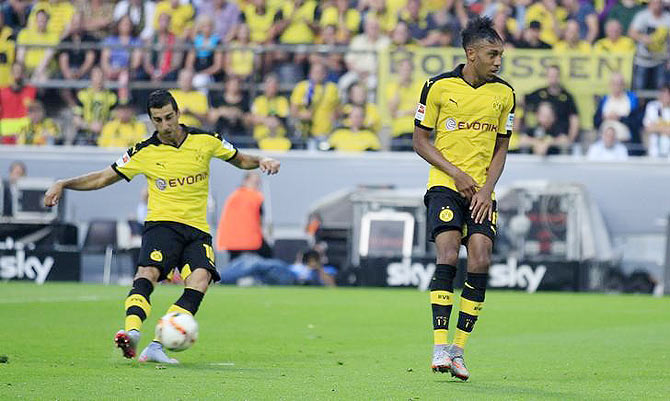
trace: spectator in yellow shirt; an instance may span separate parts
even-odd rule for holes
[[[325,82],[326,72],[325,66],[320,63],[315,63],[310,66],[309,79],[298,83],[292,92],[290,100],[291,110],[291,116],[297,120],[301,134],[306,137],[324,137],[331,131],[339,101],[337,86],[331,82]]]
[[[116,107],[115,112],[116,117],[111,121],[107,122],[102,129],[102,132],[98,139],[97,143],[99,147],[108,147],[127,148],[132,146],[143,139],[147,135],[147,130],[145,124],[136,120],[132,107],[128,104],[122,104]]]
[[[541,27],[540,40],[552,46],[558,42],[560,37],[563,26],[568,17],[568,13],[566,9],[557,5],[557,0],[541,0],[527,8],[525,16],[526,28],[531,21],[540,21]]]
[[[230,44],[233,48],[228,51],[224,58],[225,71],[229,75],[233,75],[243,79],[247,78],[253,73],[255,56],[251,47],[249,26],[244,23],[237,25],[237,30],[234,36],[234,40]]]
[[[74,122],[79,131],[75,140],[75,144],[87,145],[91,145],[95,144],[104,124],[109,120],[111,110],[117,100],[117,96],[112,92],[104,88],[104,79],[102,69],[98,67],[94,67],[91,71],[91,87],[81,90],[76,94],[81,106],[75,109],[75,117]]]
[[[17,144],[22,145],[61,145],[63,142],[60,129],[56,123],[50,118],[45,117],[44,109],[42,103],[36,100],[31,103],[28,107],[29,124],[23,127],[20,131],[17,137]]]
[[[412,151],[412,135],[414,127],[414,120],[416,108],[416,101],[413,100],[421,90],[422,84],[420,80],[412,81],[413,67],[411,59],[403,59],[398,65],[398,78],[387,83],[385,90],[388,101],[387,106],[392,119],[391,122],[391,150],[398,151]]]
[[[18,47],[17,51],[16,60],[25,65],[26,72],[32,75],[32,80],[42,81],[47,79],[52,72],[51,63],[55,53],[54,48],[27,48],[20,45],[49,45],[56,46],[59,42],[59,38],[58,33],[47,30],[49,16],[43,9],[36,12],[35,20],[36,22],[34,26],[25,28],[21,30],[17,38],[17,43]]]
[[[295,0],[293,1],[285,1],[281,7],[282,19],[279,28],[281,32],[279,39],[279,43],[292,44],[310,44],[314,42],[317,27],[316,20],[318,3],[314,0]]]
[[[349,88],[349,103],[342,106],[343,122],[343,126],[350,126],[350,113],[354,106],[359,106],[363,108],[365,116],[363,126],[377,133],[381,130],[381,118],[376,104],[367,101],[367,91],[361,83],[356,83]]]
[[[180,112],[180,118],[179,123],[196,127],[201,127],[203,122],[207,120],[208,106],[208,100],[205,94],[193,88],[193,82],[194,74],[192,70],[186,69],[182,69],[179,73],[178,77],[179,89],[171,90],[170,92],[179,106]]]
[[[274,74],[268,74],[264,81],[264,94],[255,98],[251,108],[251,121],[253,125],[253,135],[255,140],[259,141],[271,134],[276,138],[286,135],[286,120],[289,114],[289,103],[286,97],[278,95],[279,83],[278,77]]]
[[[13,30],[8,26],[4,24],[4,17],[3,13],[0,13],[0,88],[8,86],[12,83],[11,72],[11,66],[14,62],[15,50],[15,43],[13,37]]]
[[[376,134],[369,130],[364,128],[363,123],[365,118],[364,109],[357,105],[352,108],[350,115],[351,125],[349,128],[341,128],[334,131],[328,141],[331,148],[337,151],[351,152],[374,151],[380,150],[381,145]]]
[[[599,53],[624,53],[633,54],[635,51],[635,43],[631,38],[622,35],[622,27],[620,21],[613,19],[607,21],[605,28],[605,37],[596,41],[594,45],[594,50]]]
[[[192,26],[195,10],[191,4],[182,4],[180,0],[165,0],[156,4],[154,12],[154,18],[153,25],[155,30],[159,30],[159,17],[165,13],[171,16],[170,25],[170,31],[175,35],[182,38],[189,36]]]
[[[557,42],[553,48],[556,53],[575,52],[586,54],[590,54],[591,50],[591,45],[586,41],[580,39],[579,26],[578,22],[574,20],[567,20],[566,27],[564,34],[564,40]]]
[[[269,134],[258,141],[258,145],[259,149],[266,151],[273,151],[284,152],[290,150],[292,146],[292,144],[290,140],[284,136],[279,134],[276,130],[274,130],[267,133]]]
[[[76,10],[71,1],[52,0],[46,1],[42,0],[37,2],[32,9],[28,21],[28,28],[35,25],[38,11],[45,11],[50,18],[48,23],[47,30],[54,33],[59,37],[61,37],[73,16]]]
[[[338,42],[348,43],[352,36],[358,35],[361,22],[361,16],[358,10],[349,7],[349,0],[335,0],[334,4],[329,5],[324,8],[321,15],[320,22],[322,29],[328,26],[332,26],[336,27],[336,37]]]

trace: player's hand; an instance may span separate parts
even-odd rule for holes
[[[484,187],[475,193],[477,194],[472,197],[469,208],[471,213],[471,218],[474,218],[475,223],[479,224],[483,223],[486,218],[490,221],[492,220],[493,211],[492,204],[491,190],[486,187]]]
[[[259,161],[259,167],[260,171],[269,175],[273,175],[279,172],[280,166],[280,162],[274,159],[270,158],[264,158]]]
[[[56,205],[59,201],[62,195],[63,189],[63,185],[59,182],[55,182],[46,192],[44,198],[44,205],[47,207],[51,207]]]
[[[467,174],[462,172],[454,177],[455,184],[458,192],[469,200],[474,196],[478,189],[477,185],[473,178]]]

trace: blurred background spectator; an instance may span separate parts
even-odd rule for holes
[[[278,77],[274,74],[269,74],[264,81],[264,94],[257,97],[253,102],[251,109],[250,120],[253,125],[253,137],[256,141],[260,141],[272,134],[273,138],[286,137],[286,131],[287,119],[289,115],[289,103],[287,98],[279,95],[279,82]]]
[[[604,121],[616,121],[625,124],[629,131],[629,139],[625,140],[633,154],[638,154],[642,149],[642,143],[640,135],[642,112],[638,98],[633,91],[626,90],[627,86],[623,76],[619,73],[613,73],[610,79],[610,94],[603,96],[600,100],[594,118],[594,126],[599,128]]]
[[[242,91],[240,79],[234,76],[226,78],[224,93],[221,95],[215,96],[212,101],[212,106],[208,114],[209,122],[214,125],[217,132],[224,136],[233,140],[242,141],[241,145],[247,145],[252,143],[247,128],[248,122],[249,102],[246,94]]]
[[[35,81],[45,81],[54,71],[52,63],[53,57],[55,52],[53,48],[26,47],[21,45],[56,45],[60,42],[59,37],[59,32],[47,30],[49,18],[47,11],[43,9],[39,9],[35,15],[35,23],[21,30],[17,38],[17,43],[16,60],[25,65],[26,73]]]
[[[261,191],[261,178],[257,172],[247,172],[241,184],[227,199],[222,209],[218,225],[215,244],[218,251],[227,250],[232,261],[243,253],[254,253],[265,258],[272,258],[272,250],[264,239],[262,222],[264,197]]]
[[[63,79],[74,80],[88,79],[91,70],[95,64],[97,56],[95,50],[78,48],[82,44],[93,44],[98,40],[84,29],[84,17],[82,12],[76,12],[73,16],[67,31],[67,34],[60,43],[73,47],[61,50],[57,56],[60,73]],[[68,106],[71,108],[76,106],[76,101],[73,92],[70,88],[63,88],[60,92],[61,96]]]
[[[670,156],[670,84],[665,84],[660,91],[657,100],[650,101],[646,107],[643,121],[644,131],[644,142],[647,149],[647,154],[652,157],[666,157]]]
[[[579,127],[580,123],[577,108],[573,96],[561,84],[561,69],[557,66],[551,66],[547,68],[547,86],[536,90],[525,96],[524,104],[528,113],[525,116],[526,119],[532,119],[532,113],[535,112],[539,114],[539,105],[545,102],[549,104],[552,110],[553,118],[549,118],[549,111],[545,110],[544,122],[545,126],[541,128],[551,137],[554,138],[550,147],[552,153],[560,149],[562,153],[568,152],[571,146],[576,140],[579,134]],[[538,116],[538,124],[540,124],[540,117]]]
[[[129,82],[132,75],[133,79],[142,63],[142,53],[139,48],[142,44],[139,38],[134,35],[133,26],[129,16],[123,16],[118,22],[115,28],[115,33],[104,40],[103,43],[106,47],[102,52],[101,60],[100,64],[106,80],[117,81],[119,86],[118,95],[119,99],[124,102],[128,101],[130,96],[129,89]]]
[[[209,108],[207,96],[203,93],[194,89],[192,84],[194,79],[193,71],[189,69],[183,69],[179,71],[178,82],[179,88],[170,91],[179,106],[180,112],[180,123],[191,126],[200,127],[207,121],[207,116]]]
[[[11,83],[11,66],[14,61],[15,51],[15,43],[12,29],[4,23],[4,14],[0,12],[0,88],[7,86]]]
[[[631,38],[622,35],[623,29],[620,22],[615,19],[609,19],[605,25],[605,37],[596,41],[594,45],[594,50],[597,52],[631,54],[635,52],[635,43]]]
[[[336,129],[328,139],[331,148],[338,151],[354,152],[367,151],[375,151],[381,149],[381,144],[376,134],[371,130],[364,126],[365,116],[365,111],[363,107],[359,105],[352,105],[349,117],[349,126]]]
[[[668,37],[670,26],[670,12],[664,11],[661,0],[650,0],[646,7],[635,14],[629,29],[629,35],[637,44],[637,50],[634,62],[634,68],[633,89],[643,89],[658,88],[665,82],[665,67],[668,56]]]
[[[12,194],[13,188],[18,180],[19,179],[27,175],[27,169],[25,163],[21,161],[13,161],[9,167],[9,174],[7,179],[3,179],[3,216],[12,216]]]
[[[80,90],[77,94],[79,105],[75,110],[75,116],[74,121],[77,131],[74,142],[79,145],[95,145],[104,124],[109,120],[112,108],[117,103],[117,96],[111,91],[105,89],[103,71],[98,67],[91,69],[91,87]]]
[[[519,144],[519,148],[524,151],[540,156],[560,154],[564,152],[565,148],[568,144],[567,137],[560,129],[560,124],[556,113],[551,103],[544,101],[538,105],[535,113],[536,117],[537,123],[525,133],[520,135]]]
[[[201,88],[213,81],[215,77],[219,77],[223,67],[223,53],[214,49],[221,44],[221,38],[214,30],[214,25],[213,21],[209,15],[201,15],[197,20],[195,27],[195,35],[192,41],[193,48],[188,53],[185,64],[185,69],[195,71],[195,75],[193,85],[198,88]]]
[[[143,51],[142,70],[139,75],[140,79],[147,79],[155,82],[160,81],[175,81],[177,77],[179,69],[181,69],[183,61],[183,52],[178,49],[182,43],[181,39],[170,31],[170,21],[171,15],[164,13],[158,16],[159,24],[151,39],[147,40],[145,44],[151,49]]]
[[[50,118],[46,117],[43,105],[40,101],[36,100],[29,104],[27,108],[28,112],[29,123],[21,128],[17,138],[17,144],[22,145],[63,145],[63,138],[59,126]]]
[[[36,88],[26,84],[23,65],[16,61],[12,66],[12,73],[13,83],[0,89],[0,143],[5,144],[12,144],[16,142],[16,135],[20,132],[22,128],[29,124],[28,111],[27,107],[36,97]]]
[[[608,120],[600,126],[600,139],[589,146],[587,153],[587,159],[597,161],[624,161],[628,159],[628,152],[625,145],[620,142],[620,139],[629,137],[628,128],[618,121]]]
[[[325,82],[326,72],[325,67],[320,63],[315,63],[311,65],[308,79],[297,84],[291,93],[290,104],[292,118],[296,119],[298,132],[305,138],[313,137],[317,138],[324,137],[329,134],[332,128],[339,102],[338,92],[336,85],[331,82]]]
[[[389,111],[392,118],[391,125],[391,149],[399,151],[409,151],[413,150],[412,143],[412,138],[416,105],[415,97],[421,92],[422,85],[421,81],[412,81],[413,67],[412,62],[408,59],[403,59],[398,65],[398,69],[397,78],[388,82],[385,89],[387,94]]]
[[[89,0],[91,1],[81,0],[76,3],[76,9],[82,14],[85,28],[87,32],[98,40],[102,40],[111,33],[111,28],[114,21],[114,15],[115,7],[113,2],[104,0]],[[136,32],[140,32],[139,28]]]
[[[115,5],[113,15],[113,20],[116,25],[124,17],[128,17],[130,20],[134,31],[139,33],[140,37],[145,40],[150,38],[153,34],[153,27],[152,23],[155,7],[155,3],[152,1],[134,0],[120,0]]]
[[[113,111],[114,119],[105,123],[97,140],[97,146],[104,147],[129,148],[142,140],[147,134],[146,125],[136,119],[132,106],[128,104],[119,104]]]

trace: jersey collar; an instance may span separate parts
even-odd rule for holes
[[[179,124],[182,128],[185,134],[184,138],[181,143],[175,146],[170,144],[164,143],[162,142],[158,136],[158,132],[155,130],[151,138],[151,142],[157,145],[162,145],[174,147],[178,149],[180,148],[187,139],[190,132],[188,127],[183,124]]]
[[[469,86],[474,89],[477,89],[492,81],[486,81],[480,85],[476,87],[472,85],[466,80],[465,79],[463,75],[463,71],[465,64],[459,64],[451,73],[456,76],[460,78]]]

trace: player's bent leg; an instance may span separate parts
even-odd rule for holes
[[[453,303],[453,281],[455,276],[461,237],[459,230],[448,230],[438,234],[435,239],[437,251],[437,265],[430,286],[430,298],[433,320],[433,333],[434,343],[431,369],[435,372],[450,372],[451,360],[448,350],[448,326]]]
[[[468,242],[468,270],[463,290],[461,294],[459,318],[453,344],[450,350],[452,360],[451,375],[466,381],[470,375],[464,363],[463,354],[467,340],[474,328],[483,307],[488,279],[488,273],[493,243],[488,236],[476,233],[472,234]]]
[[[126,314],[125,323],[125,328],[116,333],[114,340],[117,347],[121,350],[124,357],[129,358],[134,358],[140,338],[140,330],[143,322],[149,315],[151,310],[150,297],[160,273],[157,268],[140,266],[133,282],[133,286],[128,295],[124,304]]]

